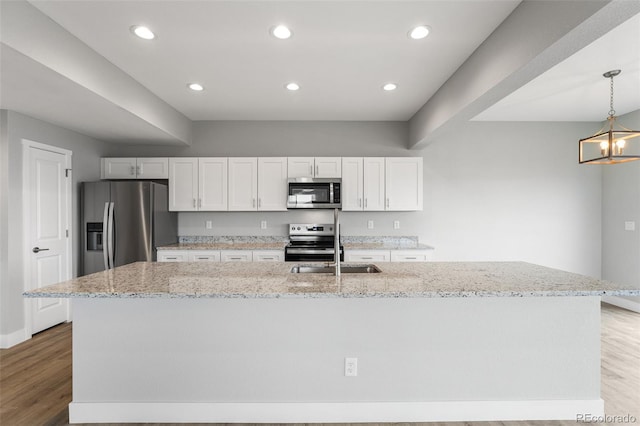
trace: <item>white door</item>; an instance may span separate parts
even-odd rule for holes
[[[423,209],[423,161],[422,157],[390,157],[386,158],[385,169],[385,174],[386,210],[395,211],[414,211]]]
[[[258,160],[258,210],[265,211],[287,211],[287,157],[260,157]]]
[[[314,157],[288,157],[288,177],[291,178],[300,178],[298,177],[313,178],[314,176]]]
[[[257,158],[253,157],[236,157],[228,159],[228,183],[229,187],[228,198],[228,209],[231,211],[257,211]]]
[[[364,195],[364,204],[363,209],[367,211],[381,211],[385,210],[385,159],[382,157],[364,157],[364,181],[363,189]]]
[[[315,178],[342,178],[341,163],[341,157],[317,157],[314,159],[315,167]]]
[[[173,158],[169,159],[169,211],[195,211],[199,208],[197,207],[198,197],[198,158]]]
[[[342,157],[342,185],[341,190],[342,211],[359,211],[363,210],[363,157]]]
[[[27,244],[25,248],[28,290],[36,289],[70,279],[71,275],[69,223],[71,211],[70,202],[71,177],[66,170],[71,168],[71,152],[64,150],[49,151],[39,144],[25,143],[26,176],[23,194],[26,198],[25,203],[28,212],[25,216],[25,232]],[[31,334],[35,333],[68,320],[68,299],[40,298],[31,300]]]
[[[204,211],[226,211],[228,204],[228,189],[227,185],[228,179],[227,173],[228,165],[228,159],[224,157],[199,158],[199,177],[198,181],[199,189],[199,210]]]

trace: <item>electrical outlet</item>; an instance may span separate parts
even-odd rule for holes
[[[266,220],[262,220],[260,225],[261,227],[261,229],[267,229],[267,222]]]
[[[374,229],[374,221],[372,220],[368,220],[367,224],[367,228],[370,229]]]
[[[357,375],[357,358],[345,358],[345,367],[344,365],[345,372],[345,376],[352,377],[358,376]]]
[[[636,225],[635,221],[625,221],[624,226],[625,224],[625,230],[628,231],[635,231]]]
[[[400,227],[400,222],[397,220],[396,219],[393,223],[393,228],[395,229],[399,229]]]
[[[207,220],[205,223],[206,230],[207,229],[212,229],[212,222],[211,220]]]

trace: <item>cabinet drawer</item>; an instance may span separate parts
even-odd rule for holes
[[[405,251],[391,251],[391,262],[426,262],[432,259],[432,250],[407,250]]]
[[[159,250],[157,253],[157,262],[184,262],[188,261],[188,251],[171,251]]]
[[[263,251],[253,251],[253,262],[267,262],[284,261],[284,252],[280,250],[267,250]]]
[[[390,262],[390,252],[386,250],[345,250],[345,262]]]
[[[189,251],[189,261],[196,262],[220,262],[220,252],[216,250],[217,251]]]
[[[224,250],[220,252],[221,262],[251,262],[253,259],[252,251],[246,250]]]

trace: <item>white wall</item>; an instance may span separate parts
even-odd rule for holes
[[[2,198],[0,205],[0,217],[2,221],[0,228],[0,295],[0,336],[7,336],[20,331],[24,326],[22,293],[24,288],[23,275],[23,257],[28,254],[28,248],[23,247],[22,174],[22,140],[25,139],[67,149],[73,151],[73,196],[72,203],[74,224],[79,223],[79,206],[78,202],[79,182],[99,179],[99,159],[106,151],[107,144],[77,133],[12,111],[1,110],[0,115],[2,132],[0,134],[0,194]],[[73,261],[76,270],[72,272],[76,275],[79,262],[79,232],[74,228]]]
[[[579,166],[577,159],[577,140],[597,130],[596,125],[585,123],[503,123],[471,122],[462,126],[445,141],[437,142],[421,151],[406,150],[407,123],[395,122],[239,122],[195,122],[193,146],[185,148],[158,147],[151,152],[145,147],[113,147],[111,155],[235,156],[423,156],[425,167],[425,207],[423,212],[369,213],[342,212],[344,235],[417,235],[425,243],[436,247],[436,260],[521,260],[600,277],[601,169],[597,167]],[[297,212],[271,213],[180,213],[179,229],[180,235],[286,235],[286,224],[292,222],[332,221],[328,212]],[[204,229],[205,220],[213,220],[214,230]],[[268,220],[269,230],[260,230],[260,220]],[[401,220],[401,230],[392,229],[393,220]],[[375,230],[367,230],[368,219],[374,220]]]
[[[632,285],[640,286],[640,160],[627,163],[603,167],[602,237],[602,278],[609,281]],[[618,117],[618,122],[627,128],[640,129],[640,110]],[[634,221],[636,227],[635,231],[626,231],[624,225],[626,221]],[[636,308],[640,313],[640,297],[626,297],[628,301],[635,302]],[[617,304],[614,300],[606,300]]]

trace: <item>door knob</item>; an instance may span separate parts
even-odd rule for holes
[[[37,253],[41,251],[47,251],[50,249],[40,249],[39,247],[35,247],[32,249],[33,253]]]

